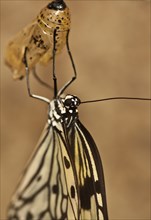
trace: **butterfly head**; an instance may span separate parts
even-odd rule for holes
[[[55,123],[55,127],[57,121],[60,122],[64,122],[68,124],[69,121],[70,123],[73,119],[78,118],[78,111],[77,107],[79,106],[81,102],[79,98],[73,95],[66,95],[64,98],[60,97],[54,100],[50,103],[50,107],[49,116],[50,124],[53,120]]]
[[[73,110],[71,109],[77,109],[77,108],[80,104],[81,102],[79,98],[73,95],[66,95],[64,99],[63,100],[64,106],[67,110],[69,109]]]
[[[63,108],[65,109],[65,113],[61,115],[63,116],[62,117],[63,123],[65,123],[67,127],[71,127],[69,126],[71,125],[73,121],[77,120],[78,116],[78,109],[77,109],[81,102],[79,98],[73,95],[67,95],[63,98],[62,99]]]

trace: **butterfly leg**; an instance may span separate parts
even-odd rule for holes
[[[77,78],[77,74],[76,69],[72,55],[71,50],[70,52],[69,41],[69,34],[70,30],[68,30],[66,40],[66,45],[69,57],[70,57],[71,62],[74,74],[71,80],[68,81],[58,93],[58,95],[61,95],[70,84]]]
[[[47,83],[41,79],[37,73],[35,66],[32,70],[33,75],[36,80],[43,86],[44,86],[50,90],[54,90],[52,89],[54,88]]]
[[[36,95],[31,93],[29,79],[29,70],[28,63],[27,59],[28,47],[25,47],[24,55],[23,58],[23,62],[25,66],[26,74],[26,78],[27,88],[29,96],[33,98],[38,99],[47,103],[50,103],[49,99],[46,98],[41,96]]]

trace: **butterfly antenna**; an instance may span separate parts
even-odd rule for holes
[[[111,97],[107,98],[93,100],[90,100],[82,101],[81,104],[91,103],[98,102],[108,101],[115,100],[134,100],[147,101],[151,101],[151,98],[146,98],[132,97]]]
[[[56,48],[56,29],[54,30],[53,39],[53,65],[52,63],[53,67],[53,74],[54,88],[54,98],[56,98],[57,94],[57,78],[55,72],[55,62]]]
[[[72,55],[71,50],[70,52],[69,41],[69,34],[70,30],[68,30],[66,38],[66,45],[68,54],[71,61],[71,63],[73,70],[73,75],[72,79],[68,81],[58,93],[58,96],[62,94],[67,88],[68,86],[69,88],[69,85],[73,83],[73,82],[77,77],[77,73],[76,69]]]

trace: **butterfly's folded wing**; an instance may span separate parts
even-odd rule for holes
[[[49,125],[45,129],[44,133],[36,151],[33,156],[24,173],[23,177],[11,202],[8,213],[8,220],[26,220],[30,219],[37,220],[78,219],[78,203],[76,185],[75,181],[74,172],[70,163],[70,159],[66,148],[63,135],[55,129]]]
[[[74,126],[70,126],[68,134],[69,141],[71,146],[72,156],[74,159],[78,180],[79,189],[81,206],[81,219],[92,220],[90,219],[97,220],[108,220],[105,189],[103,169],[100,156],[98,150],[94,141],[92,137],[85,127],[81,123],[78,119],[74,124]]]

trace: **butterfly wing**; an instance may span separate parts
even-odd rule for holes
[[[78,209],[77,188],[75,179],[74,172],[70,163],[70,158],[66,149],[66,144],[63,136],[59,131],[52,127],[53,126],[48,125],[45,129],[37,149],[24,173],[23,178],[19,185],[10,205],[8,216],[8,220],[27,220],[31,219],[38,220],[46,220],[50,219],[54,220],[58,219],[78,219]]]
[[[98,150],[94,141],[92,137],[86,128],[82,124],[79,120],[75,120],[77,121],[70,128],[68,132],[68,136],[71,147],[71,153],[74,160],[74,164],[75,164],[78,181],[80,197],[81,209],[81,219],[94,220],[108,220],[105,189],[103,169],[100,156]]]

